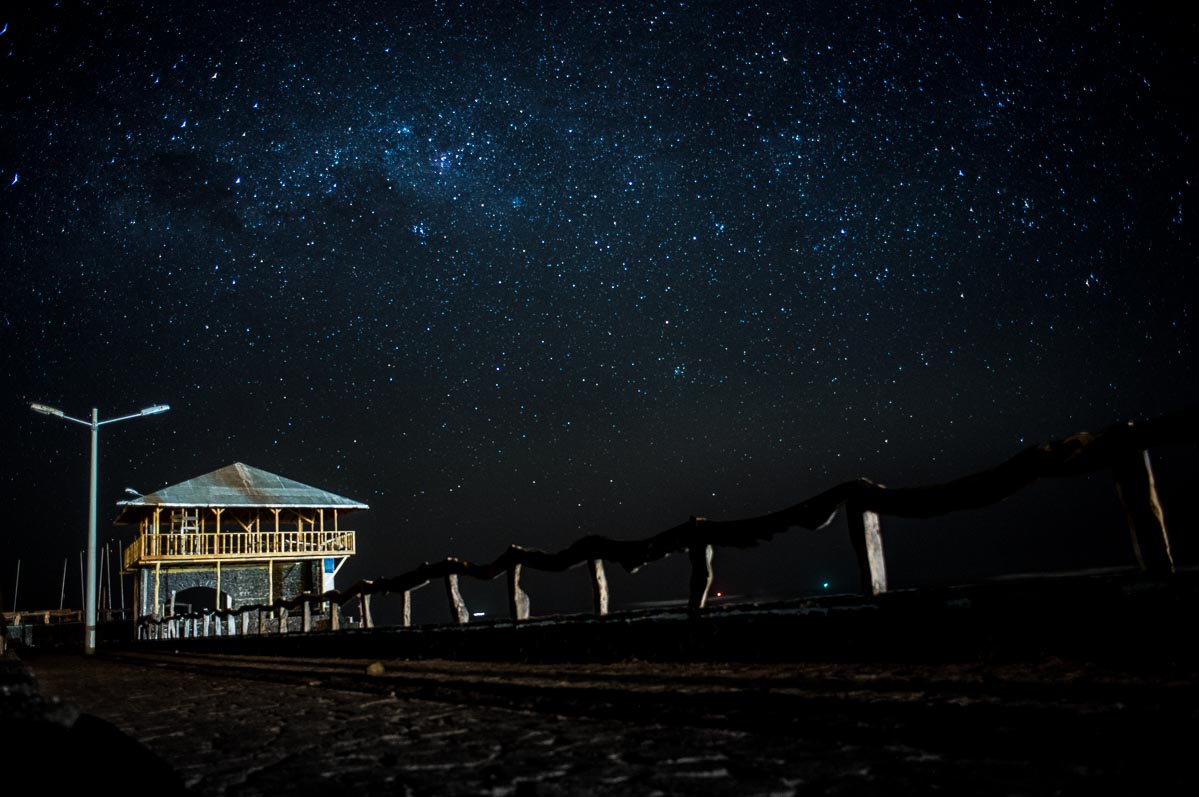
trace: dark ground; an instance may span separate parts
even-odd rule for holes
[[[27,648],[4,672],[5,698],[0,704],[9,786],[26,777],[33,788],[93,783],[93,772],[128,791],[163,794],[172,774],[195,795],[313,794],[524,794],[952,795],[1157,794],[1189,792],[1199,719],[1199,664],[1190,649],[1196,589],[1189,576],[1166,585],[1116,579],[1061,581],[939,596],[898,596],[836,610],[640,623],[615,618],[599,623],[395,633],[262,639],[182,640],[106,646],[94,657]],[[642,655],[596,657],[572,639],[635,640]],[[527,632],[531,641],[490,659],[477,654]],[[414,648],[459,650],[456,657],[413,655]],[[767,639],[756,651],[733,646],[752,638]],[[875,645],[852,637],[873,634]]]

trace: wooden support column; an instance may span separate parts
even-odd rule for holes
[[[359,594],[359,604],[361,619],[361,627],[365,629],[373,628],[373,620],[371,614],[371,594],[363,592]]]
[[[411,591],[406,590],[402,592],[401,599],[401,615],[402,627],[411,627]]]
[[[215,588],[216,594],[215,599],[215,603],[218,609],[225,608],[222,606],[221,593],[221,564],[218,559],[215,566]]]
[[[460,625],[469,623],[469,612],[461,596],[458,585],[458,578],[457,574],[452,573],[445,576],[445,584],[447,596],[449,602],[452,619]]]
[[[268,560],[267,566],[268,582],[268,588],[267,605],[271,604],[275,600],[273,578],[273,560]]]
[[[202,635],[205,637],[209,636],[210,616],[207,612],[203,616],[203,628]]]
[[[850,539],[857,557],[860,579],[860,594],[875,596],[887,592],[887,580],[883,544],[878,513],[864,509],[857,501],[851,501],[846,504],[847,522]]]
[[[609,608],[609,592],[603,559],[593,559],[588,561],[588,567],[592,588],[595,613],[599,616],[607,616]]]
[[[333,601],[329,601],[330,625],[330,631],[336,631],[340,630],[340,613],[341,609],[340,605]]]
[[[279,615],[279,633],[284,634],[288,632],[287,624],[288,616],[288,611],[286,607],[280,607],[278,611]]]
[[[154,593],[154,601],[152,609],[152,613],[156,618],[161,616],[160,609],[160,594],[161,580],[160,576],[161,562],[156,560],[154,575],[155,580]]]
[[[303,608],[302,621],[302,632],[306,634],[311,631],[312,623],[311,601],[305,599],[302,604]]]
[[[508,572],[509,602],[510,616],[515,621],[527,620],[529,616],[530,602],[527,594],[520,585],[521,564],[514,564]]]
[[[260,606],[256,611],[257,617],[257,635],[261,636],[264,633],[263,610]]]
[[[713,577],[712,565],[713,547],[709,545],[692,546],[688,551],[691,564],[691,573],[689,587],[688,609],[692,611],[697,611],[704,608]]]
[[[241,637],[249,636],[249,610],[243,610],[240,615],[241,619]]]
[[[1175,571],[1169,536],[1164,518],[1164,514],[1156,489],[1154,476],[1148,450],[1124,457],[1117,462],[1114,470],[1117,492],[1125,513],[1130,532],[1134,555],[1141,570],[1154,575],[1169,575]]]

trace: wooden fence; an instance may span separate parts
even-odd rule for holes
[[[557,573],[585,565],[592,587],[595,614],[607,615],[610,602],[604,563],[617,563],[630,573],[677,552],[687,552],[691,566],[687,606],[695,613],[705,608],[712,579],[712,556],[714,547],[750,548],[794,527],[816,530],[828,525],[843,507],[859,569],[861,594],[875,596],[888,590],[880,517],[926,518],[992,505],[1039,479],[1076,476],[1110,469],[1129,526],[1134,557],[1144,573],[1165,577],[1174,572],[1175,565],[1148,451],[1163,445],[1195,445],[1199,440],[1199,406],[1141,423],[1120,423],[1096,434],[1083,433],[1029,447],[996,467],[935,486],[891,489],[865,479],[845,482],[793,506],[766,515],[730,521],[712,521],[698,516],[646,539],[623,541],[590,534],[555,554],[513,545],[493,562],[482,564],[454,558],[424,564],[402,575],[359,582],[343,591],[301,595],[274,603],[164,617],[142,617],[139,622],[139,638],[207,635],[210,617],[220,621],[211,624],[214,633],[263,634],[271,625],[280,634],[288,631],[289,613],[301,612],[301,631],[313,630],[313,607],[328,607],[328,629],[339,630],[341,607],[357,603],[363,627],[372,628],[371,597],[383,593],[402,595],[402,625],[411,625],[411,592],[436,581],[443,582],[454,622],[465,625],[471,617],[457,587],[460,575],[488,581],[506,574],[510,617],[518,621],[530,617],[530,600],[520,584],[524,567]]]

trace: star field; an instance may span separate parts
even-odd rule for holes
[[[559,549],[584,532],[641,537],[696,514],[720,519],[771,511],[853,476],[911,485],[991,466],[1034,442],[1170,411],[1195,402],[1195,27],[1135,3],[761,3],[737,3],[16,3],[0,13],[0,253],[8,285],[1,300],[8,450],[20,453],[0,483],[10,514],[32,528],[40,505],[61,502],[65,516],[27,549],[51,574],[82,543],[87,435],[27,411],[30,400],[108,418],[160,401],[173,411],[101,432],[101,518],[127,485],[145,492],[239,460],[364,501],[359,552],[340,580],[392,573],[446,554],[486,560],[512,542]]]

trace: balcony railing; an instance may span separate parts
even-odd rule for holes
[[[156,562],[199,560],[250,560],[319,558],[327,556],[347,556],[355,553],[355,531],[326,531],[238,532],[143,534],[123,551],[123,562],[126,569]]]

